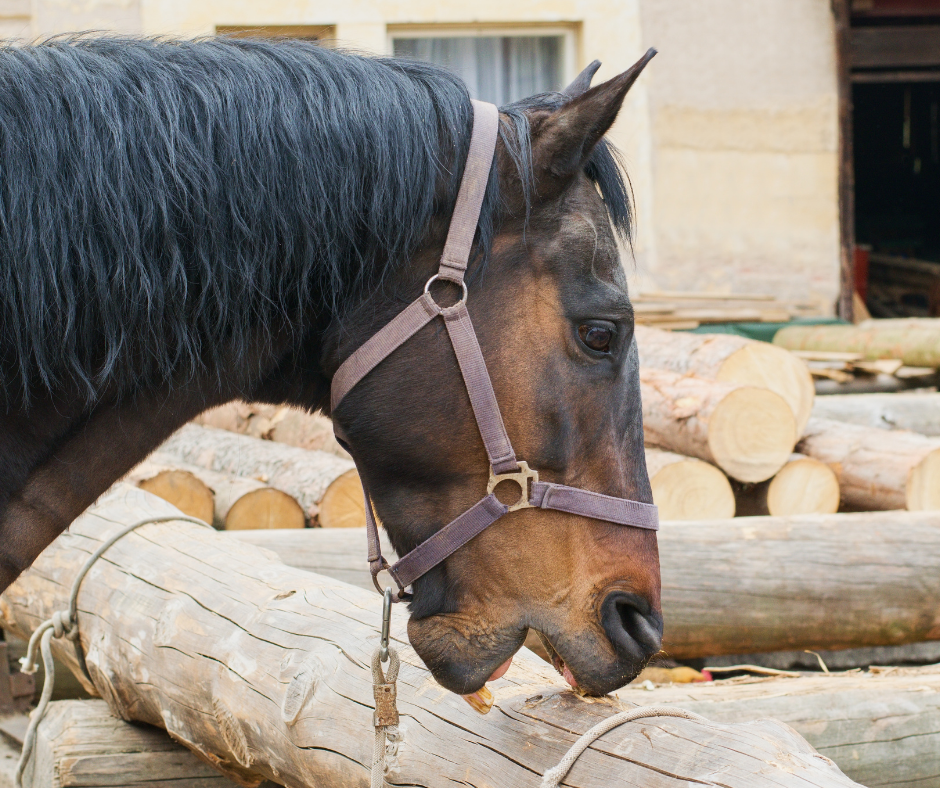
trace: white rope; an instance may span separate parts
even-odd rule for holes
[[[33,633],[29,641],[26,656],[20,660],[21,672],[29,674],[35,673],[37,669],[36,652],[38,645],[45,673],[43,687],[39,702],[31,714],[15,776],[14,788],[23,788],[22,779],[34,747],[38,727],[44,717],[53,692],[55,667],[51,646],[52,639],[65,637],[73,642],[80,667],[90,683],[91,679],[80,644],[77,613],[78,595],[83,580],[93,565],[105,552],[125,535],[146,524],[173,521],[185,521],[212,528],[204,521],[181,514],[143,519],[123,528],[103,543],[89,558],[73,581],[69,601],[69,609],[65,611],[56,611],[50,619],[42,623]]]
[[[398,723],[388,725],[380,724],[380,710],[383,706],[378,697],[380,690],[388,685],[395,686],[400,665],[399,657],[396,650],[389,646],[388,651],[389,664],[388,672],[383,674],[381,663],[382,648],[375,649],[372,659],[372,667],[373,685],[376,696],[376,714],[374,718],[375,735],[371,771],[371,788],[386,788],[385,778],[387,773],[397,768],[398,747],[402,739]],[[397,708],[393,689],[391,705],[394,709],[394,716],[397,721]]]
[[[540,788],[558,788],[580,755],[599,738],[611,730],[625,723],[648,717],[673,717],[705,722],[710,722],[701,716],[682,709],[666,707],[639,707],[610,717],[592,727],[577,740],[557,766],[545,772]]]

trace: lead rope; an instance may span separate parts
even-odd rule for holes
[[[125,535],[147,524],[171,521],[186,521],[210,528],[209,523],[181,514],[142,519],[122,529],[105,541],[88,559],[73,582],[69,600],[69,609],[55,612],[50,619],[39,625],[30,638],[26,656],[20,659],[21,673],[34,674],[38,666],[36,658],[37,643],[40,651],[45,673],[42,692],[36,708],[31,714],[14,780],[14,788],[23,788],[22,778],[34,748],[38,727],[44,717],[53,692],[55,673],[55,665],[52,653],[51,642],[53,638],[65,638],[73,642],[80,667],[88,682],[93,683],[80,645],[77,610],[78,594],[83,580],[94,564],[104,553]]]
[[[557,766],[545,772],[540,788],[559,788],[561,782],[568,773],[580,755],[596,740],[611,730],[625,723],[648,717],[669,717],[686,719],[706,723],[711,721],[694,713],[681,709],[666,707],[641,707],[614,715],[595,725],[582,735],[569,750]]]
[[[373,718],[373,724],[375,731],[371,773],[371,788],[386,788],[385,775],[397,767],[398,748],[402,738],[399,727],[399,715],[397,707],[397,678],[400,666],[400,660],[397,651],[389,645],[392,601],[392,589],[386,587],[383,598],[383,614],[380,644],[372,656],[373,691],[375,700],[375,710]],[[387,673],[382,668],[383,662],[389,662]]]

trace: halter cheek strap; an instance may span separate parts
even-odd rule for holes
[[[332,380],[331,405],[334,412],[348,392],[386,358],[432,320],[442,318],[452,345],[489,460],[490,476],[486,496],[391,566],[383,557],[369,490],[363,482],[368,540],[368,558],[375,585],[381,593],[376,575],[387,569],[399,588],[399,599],[407,598],[406,588],[507,513],[524,508],[551,509],[627,526],[653,530],[659,529],[657,508],[653,505],[571,487],[539,481],[538,471],[517,459],[507,433],[466,304],[468,292],[464,279],[495,150],[499,119],[497,108],[491,104],[473,101],[474,117],[469,153],[438,272],[427,283],[423,294],[352,354],[337,371]],[[430,295],[430,286],[438,279],[454,282],[462,287],[461,301],[450,307],[440,307]],[[499,501],[494,494],[495,487],[503,481],[514,481],[521,490],[520,500],[510,506]]]

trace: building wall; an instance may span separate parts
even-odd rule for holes
[[[829,0],[642,0],[643,37],[662,50],[653,65],[649,90],[652,133],[654,253],[648,261],[643,282],[665,289],[775,294],[783,298],[810,299],[830,312],[838,293],[839,240],[837,91],[834,30]]]
[[[830,312],[838,291],[837,108],[834,41],[829,0],[503,0],[479,0],[473,4],[451,0],[267,0],[0,0],[0,33],[33,37],[82,28],[190,36],[212,34],[220,26],[332,25],[340,45],[375,53],[389,53],[389,31],[396,26],[477,26],[482,30],[547,25],[573,30],[576,49],[571,76],[596,57],[604,62],[596,80],[608,79],[631,65],[649,45],[661,51],[635,86],[610,136],[623,152],[634,191],[637,214],[636,243],[624,256],[639,288],[767,293],[815,302]]]

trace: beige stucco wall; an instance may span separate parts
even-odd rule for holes
[[[640,288],[772,293],[788,298],[811,299],[830,311],[838,289],[837,110],[833,32],[829,0],[507,0],[479,0],[472,4],[451,0],[266,0],[0,0],[0,34],[37,36],[77,29],[102,29],[186,36],[212,34],[217,26],[332,25],[341,45],[378,53],[389,52],[389,26],[446,25],[516,28],[531,25],[559,26],[572,31],[576,47],[570,76],[595,57],[605,63],[596,79],[606,79],[628,67],[650,45],[661,51],[633,90],[611,136],[624,153],[636,200],[637,224],[635,260],[626,260]]]
[[[660,49],[649,87],[652,132],[653,210],[653,253],[644,263],[645,282],[666,289],[771,293],[786,298],[807,298],[830,310],[838,292],[839,237],[837,92],[834,32],[829,0],[641,0],[644,36]]]

